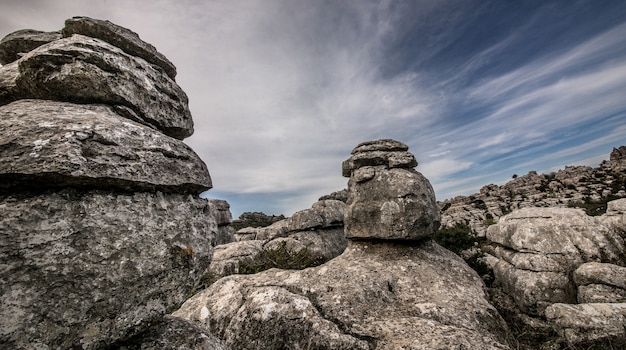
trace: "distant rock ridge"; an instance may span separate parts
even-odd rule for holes
[[[611,152],[610,159],[602,162],[599,167],[594,168],[587,166],[568,166],[555,172],[547,174],[538,174],[534,170],[525,175],[516,177],[504,185],[500,186],[493,184],[483,186],[478,193],[467,196],[459,196],[437,202],[441,212],[441,221],[442,227],[451,227],[457,224],[466,224],[478,235],[484,237],[487,231],[487,227],[497,222],[500,217],[516,209],[531,207],[565,207],[572,206],[576,203],[584,204],[626,197],[626,146],[620,146]]]
[[[157,348],[162,336],[186,334],[191,338],[177,341],[200,344],[207,349],[222,349],[217,340],[199,331],[186,321],[163,318],[185,300],[198,284],[212,257],[219,227],[226,227],[232,219],[226,202],[198,198],[200,193],[213,187],[207,167],[194,151],[180,140],[194,133],[186,95],[174,80],[176,68],[149,44],[140,40],[137,34],[109,22],[80,17],[67,20],[63,31],[50,33],[28,30],[11,33],[0,41],[0,135],[0,306],[0,347],[4,349],[92,349],[115,348],[132,338],[142,349]],[[226,230],[218,237],[224,240],[233,239]]]

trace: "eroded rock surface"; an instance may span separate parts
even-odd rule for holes
[[[572,305],[564,304],[554,304],[547,308],[545,314],[547,319],[555,325],[554,329],[570,344],[577,346],[593,346],[597,348],[617,349],[626,347],[626,303],[617,304],[617,303],[589,303],[585,304]]]
[[[385,221],[387,233],[381,234],[383,227],[378,226],[369,233],[361,230],[358,235],[349,235],[349,244],[344,253],[320,266],[299,270],[272,269],[253,275],[234,275],[223,278],[187,301],[174,315],[191,320],[223,340],[225,346],[235,349],[450,349],[458,348],[509,349],[505,344],[506,326],[494,307],[487,302],[482,280],[462,259],[429,239],[438,225],[438,211],[429,182],[410,167],[411,162],[402,162],[400,167],[390,167],[389,155],[374,155],[388,160],[387,165],[365,166],[350,170],[349,194],[344,219],[346,230],[362,217],[347,209],[352,205],[356,207],[376,196],[387,199],[381,206],[371,206],[375,216],[384,211],[385,203],[396,203],[400,209],[394,217],[397,222]],[[367,152],[407,152],[402,143],[391,140],[379,140],[358,145]],[[317,227],[320,217],[302,214],[303,227]],[[360,173],[362,169],[373,169],[373,176],[364,180]],[[377,185],[361,186],[363,180]],[[399,191],[404,194],[397,203]]]
[[[17,60],[30,51],[40,46],[62,38],[61,32],[46,32],[29,29],[24,29],[6,35],[0,42],[0,64],[5,65]]]
[[[106,183],[109,187],[130,190],[159,190],[171,192],[198,194],[211,188],[212,184],[206,165],[188,146],[153,129],[121,117],[115,112],[118,108],[101,105],[78,105],[70,103],[41,100],[22,100],[0,107],[0,128],[4,131],[0,136],[0,188],[5,189],[13,187],[29,188],[44,187],[42,188],[72,186],[101,187]]]
[[[186,195],[155,193],[116,194],[106,191],[88,191],[65,190],[33,196],[22,194],[0,196],[0,263],[3,267],[1,273],[0,343],[12,348],[50,347],[55,348],[97,348],[116,341],[142,329],[184,301],[210,263],[216,225],[207,214],[209,208],[206,201]]]

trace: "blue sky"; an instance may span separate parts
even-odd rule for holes
[[[288,215],[310,206],[320,196],[346,187],[347,179],[341,177],[341,164],[359,142],[381,138],[393,138],[407,143],[420,164],[417,169],[430,179],[439,200],[478,191],[484,184],[504,184],[514,174],[552,171],[567,165],[598,165],[615,146],[626,145],[626,2],[593,0],[541,1],[461,1],[439,0],[391,1],[346,0],[342,1],[294,0],[221,1],[159,0],[149,2],[122,0],[4,0],[0,14],[0,37],[19,29],[59,30],[65,19],[79,14],[112,21],[133,30],[163,53],[178,67],[177,81],[188,94],[197,132],[185,141],[206,161],[215,185],[205,196],[229,200],[234,217],[246,210]]]

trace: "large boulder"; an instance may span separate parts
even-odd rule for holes
[[[351,219],[345,222],[346,238],[367,238],[409,240],[431,237],[440,226],[440,216],[431,184],[423,175],[412,168],[418,165],[413,155],[407,151],[408,147],[397,141],[384,139],[360,144],[352,152],[352,156],[343,163],[343,175],[350,178],[348,186],[348,198],[345,215]]]
[[[0,64],[5,65],[17,60],[30,51],[40,46],[62,38],[61,32],[46,32],[29,29],[24,29],[6,35],[0,42]]]
[[[524,208],[502,217],[499,223],[488,228],[487,236],[494,244],[489,252],[499,259],[493,266],[496,282],[508,294],[513,297],[522,312],[541,317],[546,307],[554,303],[576,303],[576,285],[570,276],[574,270],[584,263],[592,261],[614,263],[622,261],[625,251],[623,240],[616,231],[609,228],[594,217],[587,216],[581,209],[559,208]]]
[[[626,303],[587,303],[585,304],[572,305],[566,304],[556,304],[552,305],[546,309],[545,314],[547,319],[554,324],[554,329],[565,341],[567,345],[576,348],[591,348],[622,349],[626,348]]]
[[[573,279],[578,287],[578,294],[577,298],[579,303],[621,303],[626,302],[626,267],[611,264],[590,262],[582,265],[573,272]]]
[[[223,340],[225,346],[235,349],[446,349],[454,348],[509,349],[505,344],[506,324],[486,299],[482,279],[460,258],[428,238],[438,225],[437,209],[432,189],[426,179],[410,168],[411,162],[403,162],[401,166],[367,165],[350,170],[349,194],[344,219],[347,229],[363,218],[358,210],[349,210],[350,206],[360,208],[363,202],[371,203],[373,196],[398,205],[396,221],[385,220],[370,232],[348,236],[348,246],[342,254],[322,265],[301,270],[284,270],[272,269],[253,275],[236,275],[223,278],[187,301],[174,315],[191,320]],[[397,148],[404,149],[403,144],[392,140],[378,140],[357,146],[365,152],[397,152]],[[302,227],[317,227],[322,220],[308,212],[302,215]],[[380,186],[360,186],[363,181],[359,171],[371,168],[375,174],[368,180]],[[415,159],[410,153],[397,159]],[[283,239],[280,244],[287,245],[291,242]],[[380,181],[373,179],[378,173]]]
[[[138,34],[126,28],[117,25],[109,21],[90,18],[82,16],[77,16],[65,21],[65,25],[62,31],[63,37],[69,37],[75,34],[79,34],[103,40],[121,49],[128,54],[139,57],[159,67],[173,80],[176,75],[176,68],[164,55],[157,51],[155,47],[148,43],[140,39]]]
[[[231,224],[233,220],[232,215],[230,211],[230,205],[227,201],[223,200],[215,199],[209,199],[212,207],[214,208],[213,213],[215,217],[218,229],[216,240],[216,245],[220,245],[232,242],[234,241],[234,235],[235,231]]]
[[[121,194],[108,191],[78,191],[69,189],[56,192],[37,194],[20,193],[0,196],[0,282],[1,305],[0,310],[0,343],[9,348],[99,348],[139,332],[182,303],[197,283],[210,262],[213,250],[216,228],[215,220],[207,213],[210,209],[207,201],[180,194],[148,193]]]
[[[158,129],[167,135],[180,139],[190,136],[193,132],[193,123],[188,106],[187,96],[177,84],[161,70],[156,68],[144,60],[128,54],[116,47],[102,40],[76,34],[70,37],[54,41],[36,48],[17,61],[19,71],[13,96],[4,96],[4,101],[32,98],[46,99],[79,103],[98,103],[126,106],[132,110],[135,119],[147,125]]]
[[[505,325],[495,309],[487,302],[480,277],[457,256],[428,239],[414,245],[353,241],[342,255],[320,266],[301,270],[283,270],[273,269],[254,275],[236,275],[225,277],[187,301],[173,316],[191,320],[223,340],[225,346],[234,349],[372,349],[449,349],[454,348],[507,349],[504,340]]]
[[[43,188],[73,186],[114,188],[128,190],[158,190],[172,192],[198,194],[212,187],[211,179],[205,163],[186,145],[153,129],[119,116],[116,112],[126,107],[111,107],[103,105],[78,105],[70,103],[41,100],[21,100],[0,107],[0,128],[4,131],[0,136],[0,188]]]

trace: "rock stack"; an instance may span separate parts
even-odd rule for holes
[[[304,270],[286,270],[272,269],[253,275],[233,275],[221,279],[186,302],[174,315],[191,320],[223,340],[225,346],[234,349],[454,349],[508,349],[505,339],[506,326],[496,310],[487,302],[480,277],[456,255],[435,243],[431,238],[439,224],[438,213],[433,191],[427,179],[413,169],[418,164],[406,145],[392,140],[380,140],[360,144],[343,167],[344,175],[350,177],[348,188],[349,193],[344,220],[349,243],[343,254],[322,265]]]
[[[180,140],[194,133],[185,93],[175,82],[175,68],[165,57],[131,31],[106,21],[78,17],[69,19],[61,32],[20,31],[9,35],[0,42],[0,175],[0,340],[3,348],[28,349],[102,348],[117,343],[142,331],[184,301],[210,263],[217,227],[211,205],[197,195],[213,186],[207,168],[200,158]]]

